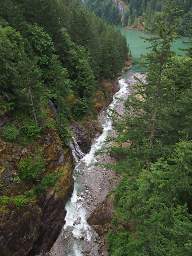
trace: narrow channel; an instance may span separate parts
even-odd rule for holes
[[[93,256],[99,256],[99,238],[97,234],[87,222],[87,220],[90,215],[96,208],[98,204],[105,200],[107,195],[115,186],[115,173],[100,167],[96,164],[110,161],[110,157],[98,152],[107,144],[106,139],[113,134],[113,122],[110,113],[114,110],[122,114],[123,112],[124,104],[130,92],[130,86],[136,82],[135,77],[141,79],[145,76],[140,73],[132,72],[130,71],[119,79],[119,91],[114,95],[112,103],[109,105],[108,109],[102,112],[99,117],[103,130],[102,134],[94,141],[88,154],[84,155],[83,154],[74,138],[71,146],[74,158],[76,161],[76,166],[74,170],[74,190],[72,196],[66,205],[66,211],[67,213],[65,219],[66,223],[59,237],[55,243],[50,253],[51,256],[84,256],[88,255]]]

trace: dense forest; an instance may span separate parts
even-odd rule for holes
[[[128,56],[127,42],[112,24],[125,25],[143,24],[146,28],[154,32],[149,39],[150,51],[143,59],[146,72],[144,81],[137,78],[137,83],[130,88],[131,94],[126,101],[124,115],[117,114],[114,108],[110,116],[113,120],[114,136],[108,145],[107,152],[113,160],[110,164],[102,164],[105,170],[110,169],[118,173],[116,188],[108,197],[112,201],[110,221],[107,225],[107,247],[109,256],[191,256],[192,249],[192,96],[192,0],[123,0],[31,0],[0,0],[0,256],[32,256],[49,251],[62,230],[66,213],[64,206],[72,194],[74,182],[73,178],[74,162],[71,145],[73,138],[73,125],[85,125],[84,129],[93,132],[91,140],[100,128],[89,125],[97,115],[100,102],[107,100],[107,90],[112,90],[111,84],[121,73]],[[183,56],[177,56],[172,50],[173,41],[182,35],[187,35],[188,49]],[[111,81],[109,89],[102,84]],[[91,192],[86,187],[85,198]],[[102,225],[107,220],[100,218]],[[80,242],[84,240],[84,236],[79,238]]]
[[[117,25],[121,23],[122,16],[124,13],[124,8],[121,13],[115,1],[109,0],[104,1],[100,0],[95,0],[93,1],[89,0],[85,0],[81,2],[83,2],[92,10],[100,17],[101,17],[107,21],[109,23]]]
[[[82,7],[75,1],[40,1],[36,0],[32,2],[15,0],[8,0],[6,1],[1,1],[0,13],[1,35],[1,78],[1,115],[7,111],[16,111],[25,110],[26,114],[31,116],[37,125],[42,123],[41,107],[45,104],[46,100],[51,99],[60,110],[61,118],[67,119],[68,117],[78,115],[82,116],[90,110],[91,98],[98,84],[98,80],[114,78],[121,70],[125,60],[127,53],[126,43],[119,33]],[[75,99],[71,103],[67,103],[70,97]]]
[[[106,24],[96,16],[85,9],[76,1],[69,1],[65,0],[59,1],[46,0],[42,1],[2,0],[0,3],[0,72],[0,117],[2,121],[0,132],[1,138],[8,142],[23,144],[30,143],[42,133],[48,127],[57,128],[65,144],[71,136],[69,127],[71,120],[80,120],[84,117],[95,113],[93,101],[96,90],[102,90],[99,82],[103,79],[114,79],[121,70],[127,57],[127,48],[125,39],[110,26]],[[49,105],[58,113],[55,120],[50,120]],[[7,118],[10,122],[4,122]]]
[[[106,101],[107,93],[101,82],[105,80],[115,80],[121,72],[128,54],[126,41],[119,32],[82,6],[80,2],[75,0],[0,0],[0,234],[1,238],[0,245],[0,256],[28,255],[32,249],[31,255],[36,255],[43,245],[45,250],[49,250],[58,235],[63,225],[65,214],[64,206],[73,188],[73,163],[72,156],[69,146],[73,133],[71,127],[72,122],[78,125],[85,120],[90,126],[97,116],[97,107],[98,101]],[[32,250],[36,242],[36,248]]]
[[[124,1],[116,0],[110,0],[106,1],[98,0],[86,0],[84,1],[90,9],[94,10],[97,15],[104,18],[110,23],[118,25],[120,24],[125,26],[130,25],[144,25],[146,29],[151,27],[155,20],[157,15],[162,9],[164,1],[162,0],[158,1],[154,0],[122,0]],[[188,35],[188,28],[192,21],[192,2],[189,0],[184,1],[182,0],[176,0],[175,3],[178,3],[183,11],[183,15],[181,16],[180,21],[178,27],[179,32],[183,35]]]
[[[157,256],[167,255],[172,256],[176,255],[185,256],[191,255],[192,249],[192,203],[191,199],[192,191],[192,78],[192,57],[190,48],[185,56],[176,56],[171,50],[171,44],[177,35],[176,31],[182,14],[181,9],[170,0],[157,17],[155,24],[156,36],[150,39],[151,51],[145,58],[145,64],[147,68],[146,81],[139,81],[132,89],[132,93],[126,104],[125,115],[122,119],[116,118],[115,126],[118,135],[110,152],[118,162],[114,165],[110,166],[122,175],[122,180],[115,193],[115,211],[112,230],[108,237],[110,256],[146,255]]]

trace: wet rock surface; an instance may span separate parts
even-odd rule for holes
[[[75,180],[75,188],[72,197],[66,207],[67,212],[65,225],[62,232],[50,252],[50,256],[102,256],[108,256],[105,238],[107,232],[108,232],[113,213],[113,199],[107,195],[112,193],[114,189],[120,181],[120,177],[115,172],[104,167],[102,164],[111,163],[114,161],[107,152],[105,153],[97,152],[107,145],[106,139],[110,136],[115,136],[112,125],[112,120],[108,115],[111,109],[115,109],[121,117],[124,110],[124,103],[130,92],[130,86],[136,82],[133,73],[129,73],[126,80],[120,80],[120,91],[114,96],[113,101],[108,110],[105,111],[101,114],[99,119],[103,128],[103,132],[93,143],[89,152],[76,166],[74,174]]]
[[[8,209],[1,209],[0,216],[0,256],[17,256],[26,255],[29,253],[33,246],[34,241],[38,235],[39,231],[39,227],[41,222],[42,213],[39,207],[35,205],[30,205],[20,210],[16,209],[18,208],[11,207]]]
[[[18,164],[19,160],[31,155],[37,147],[41,146],[46,164],[46,170],[45,174],[56,173],[60,173],[60,177],[55,188],[50,189],[32,202],[22,207],[18,207],[10,203],[9,205],[0,205],[0,256],[20,256],[35,255],[43,250],[44,251],[49,251],[59,234],[64,224],[65,211],[64,206],[71,194],[73,189],[73,181],[72,176],[73,166],[73,162],[71,154],[68,149],[64,149],[61,141],[56,131],[51,129],[46,131],[42,137],[36,142],[26,146],[9,143],[0,140],[0,175],[1,179],[0,190],[0,196],[13,196],[23,194],[32,188],[30,183],[15,182],[18,172]]]
[[[117,81],[104,80],[100,82],[101,89],[96,92],[95,94],[95,98],[93,100],[93,104],[96,111],[97,112],[95,116],[89,116],[86,118],[81,122],[76,122],[74,121],[71,125],[71,129],[75,138],[83,153],[88,153],[95,138],[99,136],[102,132],[102,126],[101,122],[97,119],[97,114],[102,113],[109,105],[112,101],[113,99],[113,95],[119,90],[119,86]]]
[[[114,211],[113,206],[113,200],[112,196],[108,196],[103,202],[99,204],[94,212],[89,216],[88,221],[89,225],[91,225],[95,231],[96,231],[99,236],[99,255],[103,255],[104,256],[108,255],[108,250],[106,241],[106,237],[108,233],[111,228],[111,224],[113,216]]]
[[[87,121],[82,122],[84,123],[73,122],[73,123],[71,126],[73,132],[76,140],[82,151],[82,152],[87,153],[88,153],[91,147],[92,141],[93,143],[93,138],[94,138],[99,135],[102,131],[102,127],[101,126],[96,119],[91,121],[89,120]]]

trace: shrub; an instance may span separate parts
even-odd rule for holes
[[[57,119],[57,128],[58,128],[61,139],[67,144],[71,139],[71,135],[69,127],[69,123],[65,116],[64,117],[63,113],[60,113],[60,114]]]
[[[54,174],[49,174],[43,178],[41,182],[34,190],[35,194],[39,195],[40,194],[42,193],[49,188],[54,187],[58,180],[59,176],[59,174],[52,173]]]
[[[30,120],[29,122],[29,120],[25,122],[21,129],[24,134],[28,137],[31,138],[36,138],[39,134],[40,136],[41,129],[34,121]]]
[[[82,119],[85,115],[86,114],[89,112],[90,108],[87,103],[86,100],[82,99],[80,100],[78,100],[72,110],[73,115],[77,120]]]
[[[38,180],[39,180],[40,176],[44,170],[45,168],[45,164],[43,159],[41,155],[38,155],[34,157],[29,157],[25,159],[22,159],[19,163],[19,178],[24,181],[31,182],[31,181],[34,182]]]
[[[12,202],[16,207],[20,208],[30,203],[31,201],[31,199],[26,197],[25,195],[20,195],[13,197],[11,201],[12,201]]]
[[[12,142],[16,140],[19,134],[19,129],[17,129],[17,127],[12,124],[7,124],[9,125],[4,126],[2,131],[2,135],[4,139],[10,142]]]
[[[4,196],[0,197],[0,205],[2,206],[15,205],[16,207],[20,208],[30,203],[31,201],[32,200],[24,195],[18,195],[16,196],[11,197],[7,196]]]
[[[1,95],[0,97],[0,116],[3,115],[8,112],[13,108],[13,104],[8,102],[7,102],[1,98]]]
[[[3,206],[7,206],[10,202],[10,197],[6,196],[1,196],[0,199],[0,205]]]
[[[57,181],[58,181],[59,175],[59,174],[52,173],[54,174],[49,174],[43,178],[41,182],[41,186],[46,189],[52,187],[54,187]]]

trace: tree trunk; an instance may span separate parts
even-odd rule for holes
[[[38,125],[37,115],[36,112],[34,104],[33,96],[31,90],[30,86],[29,89],[29,95],[31,103],[32,111],[33,115],[36,125]]]

